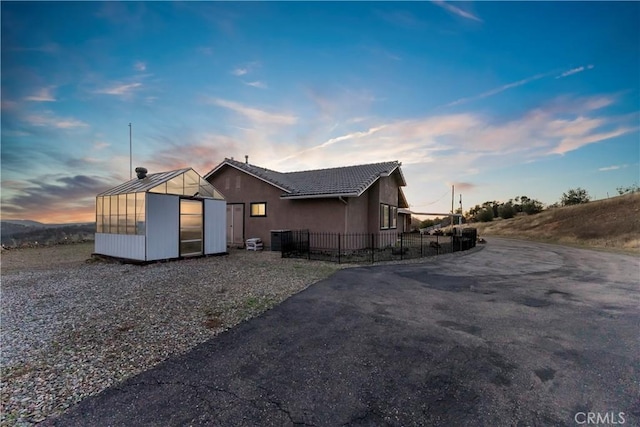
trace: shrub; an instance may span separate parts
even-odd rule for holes
[[[500,217],[504,219],[506,219],[513,218],[515,214],[515,210],[512,204],[510,203],[506,203],[500,206],[499,205],[498,212]]]
[[[586,203],[590,201],[590,197],[587,192],[587,191],[579,187],[575,189],[570,189],[567,193],[563,193],[561,200],[561,204],[564,206],[574,205]]]
[[[493,209],[489,208],[485,209],[484,209],[477,214],[477,217],[478,221],[483,222],[489,222],[493,220],[494,216],[494,214]]]

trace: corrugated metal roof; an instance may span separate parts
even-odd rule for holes
[[[210,183],[205,180],[191,168],[185,168],[171,171],[148,174],[145,178],[141,179],[136,178],[98,194],[97,196],[107,196],[143,192],[148,192],[155,189],[159,186],[185,174],[193,171],[193,180],[197,176],[197,181],[191,183],[191,188],[196,185],[199,189],[197,193],[200,197],[212,197],[218,199],[224,199],[221,193],[213,187]],[[180,192],[172,192],[161,187],[161,191],[156,190],[155,192],[163,193],[167,191],[171,194],[184,195]],[[187,188],[185,183],[183,190]],[[186,195],[192,196],[193,194],[190,193]]]
[[[145,178],[141,179],[135,178],[97,195],[99,196],[114,195],[141,192],[145,192],[182,174],[192,169],[190,168],[184,168],[184,169],[148,174]]]
[[[281,198],[305,198],[335,196],[359,196],[365,191],[378,179],[382,176],[389,176],[397,170],[401,181],[400,185],[407,185],[400,168],[401,163],[396,161],[334,168],[283,173],[275,171],[230,159],[226,160],[204,177],[208,178],[226,164],[241,170],[267,182],[285,191]]]

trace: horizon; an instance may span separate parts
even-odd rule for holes
[[[202,177],[226,158],[249,156],[249,163],[281,172],[327,168],[398,160],[408,185],[403,189],[413,212],[447,212],[451,211],[451,186],[455,185],[454,210],[462,193],[463,211],[489,200],[505,201],[524,195],[548,205],[558,202],[564,192],[581,186],[595,201],[616,196],[616,188],[638,185],[640,164],[640,2],[423,2],[43,2],[1,2],[2,94],[1,216],[57,224],[95,221],[95,195],[130,179],[129,122],[132,130],[133,167],[144,166],[152,173],[192,166]]]

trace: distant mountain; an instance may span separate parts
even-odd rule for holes
[[[25,226],[36,227],[43,227],[47,225],[40,222],[29,220],[19,220],[15,219],[17,220],[2,220],[1,223],[2,226],[5,226],[5,224],[12,224]]]
[[[93,240],[95,231],[95,223],[48,224],[41,223],[36,221],[26,220],[4,220],[0,222],[0,239],[3,246],[21,246],[25,244],[32,244],[36,243],[44,245],[78,241]]]

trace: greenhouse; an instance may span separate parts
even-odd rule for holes
[[[145,168],[136,168],[138,177],[97,195],[96,200],[96,226],[95,253],[120,258],[142,261],[148,261],[214,254],[226,252],[226,204],[223,195],[191,168],[151,174],[147,174]]]

